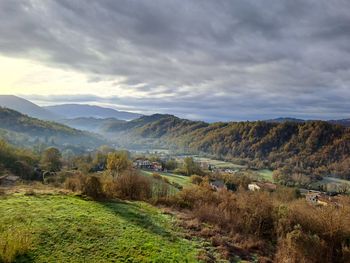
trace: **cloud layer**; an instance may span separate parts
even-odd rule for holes
[[[350,2],[345,0],[297,0],[293,1],[269,0],[262,1],[206,0],[188,0],[184,1],[156,0],[141,1],[137,0],[101,0],[97,1],[77,0],[41,0],[5,0],[0,2],[0,54],[12,57],[28,58],[51,67],[84,73],[89,84],[96,83],[96,89],[103,89],[99,83],[109,82],[110,96],[103,98],[91,95],[73,96],[70,100],[108,104],[137,111],[173,113],[185,117],[210,120],[238,120],[290,116],[308,118],[341,118],[350,116]],[[58,101],[57,97],[35,97],[40,101]],[[78,89],[81,94],[85,94],[83,84]],[[68,94],[62,94],[60,101],[64,102]],[[51,94],[49,85],[46,94]],[[123,89],[124,96],[118,96]]]

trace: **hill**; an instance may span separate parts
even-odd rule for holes
[[[56,120],[60,118],[60,116],[49,111],[25,99],[16,96],[10,95],[0,95],[0,107],[3,107],[15,110],[23,114],[29,115],[29,116],[45,120]]]
[[[111,126],[108,131],[113,134],[120,144],[129,144],[129,146],[165,147],[183,152],[196,154],[201,153],[228,160],[239,159],[258,168],[268,168],[275,169],[285,167],[296,173],[301,172],[314,176],[330,174],[345,178],[350,178],[350,129],[340,125],[335,125],[324,121],[292,122],[273,123],[260,121],[252,122],[236,122],[208,123],[185,120],[171,115],[158,115],[160,114],[141,118],[124,124]]]
[[[90,117],[97,118],[114,118],[122,120],[130,120],[138,118],[142,115],[140,114],[123,111],[119,111],[114,109],[97,106],[93,105],[77,104],[64,104],[60,105],[47,106],[43,108],[50,111],[57,115],[63,116],[64,118],[69,119],[84,117],[86,118]]]
[[[338,120],[329,120],[330,123],[341,125],[346,127],[350,127],[350,119],[340,119]]]
[[[294,118],[286,117],[282,117],[278,118],[265,120],[265,122],[276,123],[290,122],[301,123],[306,122],[306,120]]]
[[[28,145],[40,143],[61,145],[68,144],[90,147],[101,144],[102,140],[93,135],[67,126],[62,124],[36,119],[7,108],[0,108],[0,128],[2,131],[0,134],[7,137],[10,142],[16,144],[23,144]]]
[[[37,195],[33,196],[15,195],[0,199],[0,226],[0,236],[11,235],[22,239],[24,234],[31,243],[31,248],[25,254],[18,258],[16,262],[32,262],[35,257],[35,262],[115,262],[115,259],[119,262],[198,262],[197,257],[199,253],[199,241],[189,241],[183,238],[183,230],[176,227],[172,218],[163,214],[157,209],[145,203],[139,202],[95,202],[68,195],[54,195]]]

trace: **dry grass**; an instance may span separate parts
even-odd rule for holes
[[[330,205],[323,207],[312,206],[303,199],[295,200],[295,193],[287,188],[285,197],[282,190],[277,193],[240,191],[232,192],[224,190],[218,191],[213,191],[205,184],[188,188],[180,192],[173,198],[169,199],[168,204],[186,214],[186,216],[181,215],[182,226],[189,230],[192,236],[198,235],[210,240],[213,245],[219,249],[225,258],[231,259],[235,254],[247,259],[251,253],[256,253],[261,261],[268,261],[275,258],[275,262],[348,262],[346,258],[349,254],[350,244],[350,197],[339,199],[338,205]]]
[[[4,232],[0,234],[0,262],[8,263],[12,262],[19,256],[25,255],[31,248],[32,239],[30,231],[27,229],[16,227],[11,227]]]

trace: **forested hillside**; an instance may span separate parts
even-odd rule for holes
[[[350,178],[350,130],[344,126],[336,125],[321,121],[311,121],[302,123],[292,122],[275,123],[258,121],[254,122],[243,122],[215,123],[211,124],[181,119],[174,116],[160,114],[141,118],[124,124],[109,127],[108,132],[120,136],[120,143],[130,143],[134,142],[141,146],[142,142],[158,147],[166,146],[190,153],[205,153],[226,160],[238,159],[247,162],[256,167],[283,168],[312,175],[332,174],[344,178]]]
[[[10,109],[0,107],[0,136],[13,143],[19,145],[32,145],[40,143],[55,145],[62,145],[66,144],[81,145],[89,147],[101,144],[102,140],[91,134],[60,124],[53,122],[45,121],[30,117]]]

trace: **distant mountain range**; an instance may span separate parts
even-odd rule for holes
[[[62,117],[58,115],[33,103],[25,99],[16,96],[10,95],[0,95],[0,106],[12,109],[26,115],[44,120],[57,120],[61,118]]]
[[[141,114],[123,111],[119,111],[114,109],[97,106],[93,105],[71,104],[66,104],[41,107],[25,99],[12,95],[0,95],[0,106],[3,107],[15,110],[21,113],[26,115],[44,120],[50,120],[57,121],[63,119],[88,118],[98,118],[102,119],[107,118],[113,118],[123,120],[130,120],[138,118],[142,116]]]
[[[316,120],[306,120],[294,118],[284,117],[280,117],[280,118],[265,120],[265,122],[272,123],[282,123],[289,122],[298,123],[302,123],[314,121],[318,121]],[[330,123],[333,124],[341,125],[346,127],[350,127],[350,119],[341,119],[337,120],[328,120],[326,121]]]
[[[62,116],[66,119],[82,118],[87,118],[91,117],[96,118],[114,118],[122,120],[130,120],[138,118],[143,115],[135,113],[130,112],[120,111],[114,109],[97,106],[93,105],[77,104],[63,104],[61,105],[57,105],[42,107],[45,109],[57,115]]]

